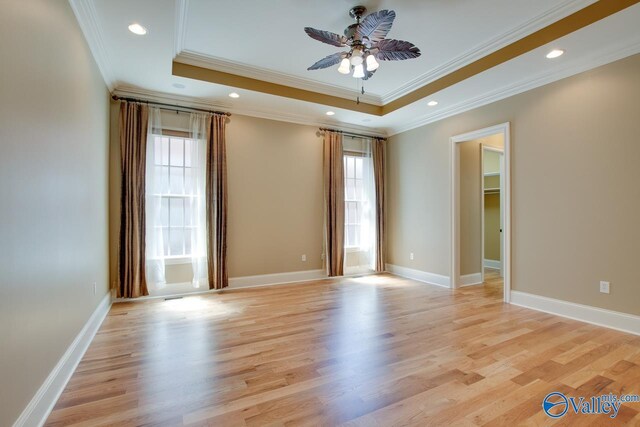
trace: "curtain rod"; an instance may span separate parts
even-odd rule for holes
[[[350,132],[327,128],[319,128],[319,130],[323,132],[326,131],[334,132],[343,134],[344,135],[355,137],[368,138],[381,140],[385,140],[386,142],[386,138],[383,137],[360,134]]]
[[[171,111],[179,109],[190,111],[206,112],[208,113],[229,116],[231,116],[231,113],[197,108],[165,103],[133,98],[127,97],[121,97],[117,95],[113,94],[112,99],[116,101],[120,100],[130,102],[135,102],[158,106],[166,108],[160,108],[166,110]]]

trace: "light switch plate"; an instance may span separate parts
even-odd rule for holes
[[[603,293],[609,294],[610,292],[610,283],[606,281],[600,281],[600,292]]]

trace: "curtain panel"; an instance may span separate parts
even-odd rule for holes
[[[326,264],[328,276],[340,276],[344,274],[344,245],[345,219],[344,168],[342,134],[337,132],[325,131],[323,153],[324,194],[325,216],[325,236]]]
[[[149,111],[148,129],[146,153],[146,170],[145,175],[146,207],[146,233],[145,242],[146,248],[145,252],[146,280],[147,288],[151,291],[163,288],[166,284],[164,253],[164,248],[168,238],[163,231],[162,222],[162,199],[161,194],[168,192],[163,187],[162,167],[157,166],[162,163],[157,161],[162,155],[161,141],[155,139],[163,134],[160,109],[151,107]]]
[[[381,272],[385,271],[385,254],[386,250],[385,241],[385,190],[384,186],[385,164],[385,141],[381,139],[372,139],[371,146],[374,176],[375,196],[375,214],[376,222],[375,226],[376,230],[375,235],[375,272]]]
[[[214,114],[208,120],[207,127],[206,192],[207,259],[209,289],[221,289],[228,286],[227,254],[227,179],[226,156],[226,115]]]
[[[210,118],[210,114],[190,113],[190,134],[192,141],[189,145],[189,155],[191,162],[191,175],[190,184],[186,189],[187,193],[193,196],[189,198],[188,220],[192,227],[190,232],[191,246],[191,262],[193,274],[192,287],[197,288],[208,286],[207,247],[207,227],[206,223],[207,213],[207,191],[206,187],[207,155],[207,129]]]
[[[120,107],[119,123],[120,127],[121,170],[121,204],[119,244],[119,280],[117,293],[120,298],[133,298],[148,295],[145,267],[145,235],[146,231],[145,210],[145,175],[146,151],[148,127],[148,106],[135,103],[121,102]]]

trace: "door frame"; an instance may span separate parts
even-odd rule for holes
[[[484,283],[485,238],[485,188],[484,162],[485,150],[499,154],[499,179],[500,201],[500,258],[500,272],[501,276],[504,276],[504,231],[504,199],[503,195],[504,191],[504,171],[505,167],[504,162],[504,149],[481,144],[481,169],[482,167],[481,203],[481,257],[483,265],[482,272],[482,280]]]
[[[503,180],[504,196],[503,227],[504,241],[503,272],[504,280],[503,299],[505,303],[510,303],[511,277],[511,208],[510,177],[511,173],[510,160],[511,145],[510,136],[510,122],[504,123],[450,137],[451,161],[451,244],[450,288],[460,288],[460,211],[459,193],[460,189],[459,168],[459,144],[465,142],[497,134],[502,134],[504,142],[504,163]]]

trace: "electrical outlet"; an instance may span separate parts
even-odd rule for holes
[[[610,282],[604,281],[600,281],[600,292],[602,293],[609,294],[610,292]]]
[[[306,260],[306,254],[303,254],[301,257],[301,261],[306,262],[307,258]]]
[[[414,252],[410,253],[410,260],[414,260],[414,253],[412,253]]]
[[[97,295],[97,283],[95,282],[93,282],[93,287],[94,295]]]

